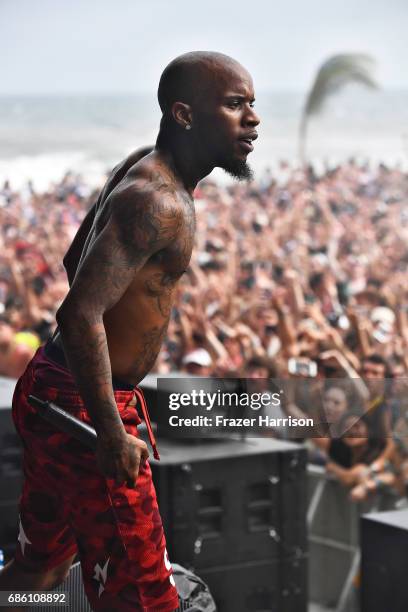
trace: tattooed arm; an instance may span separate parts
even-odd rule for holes
[[[180,212],[173,204],[171,198],[155,194],[152,189],[140,188],[135,183],[115,190],[110,197],[111,216],[107,224],[88,251],[80,265],[67,296],[57,313],[57,319],[67,360],[82,397],[98,434],[98,462],[103,472],[119,482],[126,480],[130,483],[134,481],[141,455],[148,453],[144,443],[126,434],[117,409],[112,387],[112,375],[103,315],[117,303],[147,260],[155,253],[167,246],[177,234],[180,223]],[[129,445],[144,446],[138,460]]]
[[[101,202],[105,200],[107,196],[118,184],[123,178],[131,167],[152,151],[153,147],[149,146],[138,149],[132,153],[122,162],[115,167],[100,194],[97,200],[89,210],[82,222],[63,260],[63,263],[67,273],[69,285],[71,285],[84,248],[84,245],[95,220],[95,216]]]

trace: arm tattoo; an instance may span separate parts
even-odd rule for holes
[[[82,398],[97,432],[104,432],[109,431],[114,435],[120,433],[122,425],[117,410],[112,388],[112,376],[110,366],[108,347],[103,323],[92,326],[89,325],[88,321],[77,318],[74,326],[69,328],[70,333],[63,336],[64,346],[68,363],[76,381]]]
[[[168,244],[177,236],[181,229],[182,223],[180,216],[176,211],[174,207],[167,204],[164,198],[157,200],[149,207],[137,206],[126,206],[125,199],[116,214],[120,215],[119,232],[119,237],[120,243],[125,250],[128,256],[130,265],[138,265],[138,259],[141,254],[152,253],[159,249],[161,245]]]
[[[80,392],[97,430],[107,432],[123,427],[118,414],[112,387],[112,377],[108,346],[102,315],[118,302],[129,286],[144,263],[156,252],[166,247],[176,238],[182,224],[182,218],[175,206],[162,195],[160,199],[152,192],[128,189],[113,193],[109,221],[90,246],[79,267],[71,288],[57,315],[66,357]],[[162,326],[153,328],[144,334],[140,356],[134,366],[135,374],[153,366],[159,346],[166,331],[169,313],[169,303],[170,279],[162,276],[152,278],[148,290],[157,297],[157,305],[165,321]]]

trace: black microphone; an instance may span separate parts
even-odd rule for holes
[[[38,409],[39,415],[57,428],[78,440],[93,450],[96,450],[97,442],[97,434],[94,428],[78,419],[52,402],[42,400],[32,395],[28,395],[28,402],[34,407]]]

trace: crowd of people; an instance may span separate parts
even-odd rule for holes
[[[306,394],[298,384],[285,409],[291,414],[312,414],[319,426],[311,435],[315,445],[314,459],[325,462],[329,471],[350,489],[351,498],[359,502],[379,487],[391,487],[403,494],[407,471],[405,439],[408,435],[407,377],[408,359],[408,287],[406,281],[408,258],[408,174],[398,167],[372,166],[351,161],[316,175],[312,168],[301,170],[283,162],[274,172],[266,171],[257,182],[220,185],[206,179],[195,192],[197,232],[196,243],[190,267],[179,284],[165,341],[154,368],[159,375],[179,371],[201,376],[279,378],[309,381]],[[62,259],[78,227],[97,195],[79,177],[70,173],[45,193],[38,193],[31,183],[18,192],[7,182],[0,191],[0,375],[18,377],[38,346],[52,334],[55,324],[55,313],[69,287]]]

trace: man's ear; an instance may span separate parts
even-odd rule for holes
[[[176,122],[183,130],[187,130],[191,129],[192,125],[192,111],[191,106],[182,102],[174,102],[171,109],[171,113],[173,117]]]

